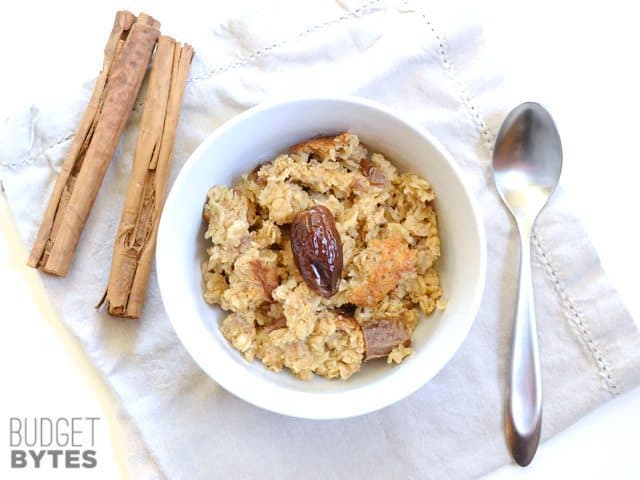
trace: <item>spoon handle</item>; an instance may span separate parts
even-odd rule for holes
[[[531,227],[519,225],[521,245],[519,284],[512,343],[512,350],[506,424],[507,437],[513,458],[519,465],[524,466],[529,464],[536,452],[539,440],[542,408],[542,392],[537,333],[531,272],[530,236]]]

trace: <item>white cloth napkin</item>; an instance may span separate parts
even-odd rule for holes
[[[224,392],[197,367],[176,337],[163,310],[154,273],[141,321],[115,319],[92,309],[106,285],[114,235],[120,215],[141,111],[139,106],[131,117],[83,234],[70,274],[62,279],[41,275],[50,299],[122,403],[135,435],[139,435],[153,462],[146,474],[174,479],[225,478],[389,479],[466,478],[479,475],[509,461],[501,427],[517,270],[517,244],[513,224],[498,199],[488,171],[492,141],[504,114],[525,98],[502,87],[502,76],[483,49],[481,26],[455,12],[427,11],[422,3],[371,1],[359,7],[351,2],[301,4],[288,1],[272,9],[260,5],[227,18],[210,19],[210,30],[200,30],[203,22],[194,17],[195,27],[170,33],[194,44],[196,53],[178,130],[173,172],[174,176],[196,146],[216,127],[247,108],[285,94],[355,94],[382,102],[429,129],[450,151],[459,164],[483,214],[488,238],[488,274],[483,302],[477,320],[460,350],[439,375],[411,397],[374,414],[340,421],[304,421],[262,411]],[[534,239],[533,269],[544,387],[543,439],[558,432],[601,403],[640,383],[640,335],[605,276],[581,225],[567,209],[561,188],[540,218]],[[34,106],[4,123],[0,135],[0,172],[15,219],[27,245],[31,245],[50,192],[91,89],[90,81],[74,97]]]

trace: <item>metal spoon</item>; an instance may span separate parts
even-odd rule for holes
[[[562,166],[562,151],[560,138],[550,114],[538,103],[523,103],[509,113],[502,125],[496,141],[493,158],[493,169],[495,183],[502,199],[514,218],[520,235],[521,245],[519,283],[513,332],[511,366],[509,379],[505,429],[508,443],[514,460],[521,466],[529,465],[535,454],[539,442],[542,408],[542,390],[530,260],[530,239],[535,220],[552,194],[559,180]]]

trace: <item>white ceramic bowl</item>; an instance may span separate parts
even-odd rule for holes
[[[159,284],[165,308],[180,339],[193,358],[208,375],[225,389],[248,402],[271,411],[292,416],[317,419],[345,418],[371,412],[391,404],[411,394],[431,379],[455,353],[467,334],[476,316],[484,285],[486,262],[485,236],[482,224],[463,181],[461,173],[451,156],[428,132],[405,120],[381,105],[358,98],[303,98],[261,105],[239,115],[215,131],[201,144],[184,165],[167,198],[159,228],[156,259]],[[446,310],[421,319],[413,334],[412,343],[415,352],[399,365],[389,366],[383,361],[370,362],[346,382],[319,378],[304,383],[286,372],[274,373],[257,361],[249,363],[229,345],[217,327],[224,313],[203,300],[200,267],[204,254],[203,228],[201,213],[208,189],[215,184],[230,185],[245,173],[296,143],[314,136],[339,133],[347,130],[356,133],[367,146],[386,155],[403,171],[413,172],[429,179],[435,191],[443,255],[438,265],[448,306]]]

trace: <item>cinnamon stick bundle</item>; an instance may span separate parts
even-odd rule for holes
[[[159,22],[144,13],[136,18],[131,12],[121,11],[116,14],[113,28],[104,51],[103,67],[94,87],[93,92],[53,191],[27,264],[54,275],[63,276],[68,272],[78,241],[120,137],[139,90],[159,34]]]
[[[160,36],[150,76],[133,162],[132,171],[121,219],[115,241],[110,275],[106,291],[98,306],[106,302],[109,314],[122,317],[139,318],[145,297],[155,249],[157,231],[168,182],[178,119],[189,69],[193,55],[192,46],[179,44],[168,36]]]

